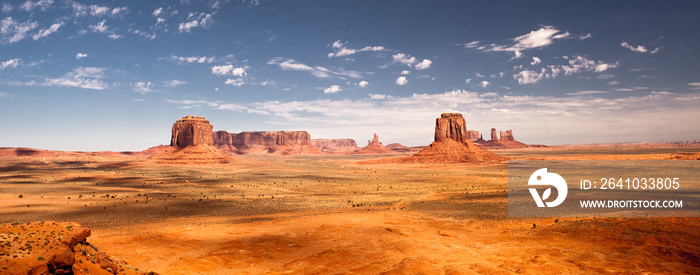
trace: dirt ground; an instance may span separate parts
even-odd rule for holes
[[[158,165],[138,157],[106,156],[5,157],[0,159],[0,223],[49,221],[74,222],[93,230],[89,242],[108,254],[140,269],[166,274],[328,274],[349,273],[372,274],[446,274],[675,273],[700,273],[700,218],[507,218],[507,164],[365,164],[380,156],[306,155],[298,156],[236,155],[232,163],[210,166]],[[532,149],[495,151],[499,155],[520,159],[677,159],[682,163],[700,156],[700,148],[634,149],[590,149]]]

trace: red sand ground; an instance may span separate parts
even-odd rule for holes
[[[700,274],[700,218],[507,218],[506,166],[502,164],[379,163],[367,165],[375,156],[237,156],[235,162],[206,166],[162,165],[125,156],[59,155],[47,157],[36,155],[4,158],[0,162],[0,224],[0,255],[0,274],[31,266],[62,247],[58,236],[70,234],[66,224],[36,223],[43,220],[74,221],[93,230],[87,241],[99,249],[71,241],[77,269],[100,275],[108,267],[120,274],[135,274],[130,272],[154,271],[164,274],[315,274],[340,273],[379,274],[629,274]],[[498,151],[498,155],[518,159],[699,159],[700,148],[652,150],[643,149],[621,150],[604,148],[567,150],[537,149]],[[678,160],[680,164],[696,163],[689,160]]]

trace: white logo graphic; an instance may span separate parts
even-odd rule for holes
[[[555,207],[564,202],[568,192],[568,188],[565,180],[559,175],[555,173],[548,173],[546,168],[541,168],[533,173],[528,180],[528,185],[549,185],[553,186],[557,189],[558,193],[556,200],[548,202],[542,202],[551,196],[551,188],[546,189],[540,199],[540,196],[535,188],[529,188],[529,190],[538,207],[548,207]]]

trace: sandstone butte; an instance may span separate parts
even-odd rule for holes
[[[469,139],[480,147],[490,149],[511,149],[516,148],[539,147],[545,147],[542,145],[528,145],[518,141],[514,138],[512,130],[500,131],[500,139],[495,128],[491,128],[491,138],[487,141],[482,138],[481,137],[475,140]]]
[[[355,154],[388,154],[395,153],[395,151],[391,149],[386,147],[380,142],[379,141],[378,135],[375,133],[372,140],[368,140],[368,145],[352,153]]]
[[[178,120],[173,124],[170,147],[148,158],[158,163],[167,164],[206,164],[227,163],[231,161],[231,158],[221,152],[214,146],[213,133],[213,126],[203,116],[187,116]]]
[[[470,163],[483,163],[498,162],[506,159],[505,158],[494,154],[478,147],[478,146],[468,140],[466,122],[461,113],[443,113],[436,121],[434,140],[431,144],[412,156],[404,160],[409,162],[430,163],[453,163],[457,162]]]
[[[97,247],[88,243],[87,239],[91,234],[91,230],[74,223],[45,221],[29,223],[14,223],[0,224],[0,274],[16,275],[37,274],[124,274],[128,275],[145,274],[156,274],[152,272],[142,272],[123,261],[109,256],[104,252],[98,251]]]

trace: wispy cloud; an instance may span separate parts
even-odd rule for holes
[[[339,39],[330,45],[335,51],[328,54],[328,57],[336,57],[347,56],[355,54],[359,52],[376,51],[383,51],[386,49],[382,46],[366,46],[359,49],[355,49],[349,48],[345,46],[346,43],[340,42]]]
[[[199,56],[187,56],[189,57],[172,55],[168,58],[175,61],[183,64],[188,63],[212,63],[215,59],[215,57]]]
[[[643,45],[633,46],[628,43],[624,41],[621,44],[621,46],[630,50],[634,52],[642,53],[646,53],[648,52],[652,54],[653,54],[659,51],[660,49],[658,47],[651,51],[650,51],[644,46]]]
[[[689,83],[686,85],[690,86],[691,89],[699,90],[700,88],[700,82],[692,82],[694,83]]]
[[[182,85],[188,84],[188,82],[179,80],[168,80],[163,82],[163,86],[170,87],[176,87]]]
[[[567,76],[584,72],[603,72],[619,66],[619,62],[608,63],[600,60],[597,61],[588,59],[581,56],[576,56],[568,60],[568,64],[556,65],[550,65],[545,68],[541,68],[540,70],[523,70],[512,76],[518,81],[519,84],[529,84],[536,83],[543,79],[555,78],[562,74]]]
[[[153,84],[152,82],[148,82],[140,81],[141,82],[136,82],[133,86],[133,90],[142,94],[145,94],[154,92],[156,90],[153,90]]]
[[[209,27],[212,23],[212,18],[211,14],[202,13],[201,11],[197,13],[189,13],[187,20],[189,21],[180,23],[178,29],[180,33],[186,32],[188,33],[194,28],[205,28]]]
[[[0,23],[0,40],[3,44],[14,43],[21,40],[25,38],[30,31],[34,29],[38,26],[38,22],[28,20],[24,22],[19,22],[15,21],[12,17],[5,17]]]
[[[17,58],[8,60],[5,61],[0,63],[0,70],[3,70],[9,68],[15,68],[21,63],[21,59]]]
[[[576,96],[588,95],[597,94],[601,94],[608,93],[605,91],[599,91],[591,90],[589,91],[581,91],[568,93],[565,95]]]
[[[41,30],[37,33],[32,36],[33,40],[37,40],[41,38],[45,37],[55,32],[57,32],[60,27],[64,25],[63,21],[58,23],[52,24],[49,28],[43,29]]]
[[[106,77],[105,68],[91,67],[79,67],[59,78],[46,78],[44,84],[38,84],[31,81],[30,85],[39,85],[53,87],[53,86],[66,87],[71,87],[98,90],[105,90],[110,86],[101,80]]]
[[[464,48],[475,48],[487,52],[511,52],[514,54],[514,58],[518,58],[522,57],[522,51],[550,46],[556,40],[568,38],[572,35],[568,32],[563,32],[557,29],[553,26],[546,26],[539,29],[517,37],[510,39],[513,43],[504,45],[495,44],[481,45],[481,41],[474,41],[464,44]]]
[[[362,74],[359,72],[351,70],[345,70],[341,68],[334,69],[330,69],[320,66],[311,66],[298,62],[293,59],[285,59],[281,57],[277,57],[268,61],[267,64],[272,65],[277,65],[283,70],[301,71],[305,71],[318,78],[329,78],[336,77],[342,79],[346,79],[347,77],[354,78],[362,78]]]
[[[28,12],[30,12],[34,9],[39,7],[42,11],[46,11],[54,2],[53,0],[41,0],[33,2],[34,1],[27,0],[27,1],[23,3],[20,7],[22,9]]]

